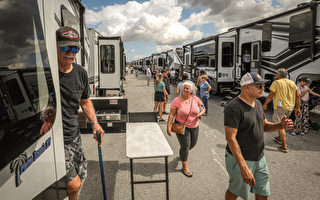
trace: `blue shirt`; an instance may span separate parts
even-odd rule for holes
[[[162,80],[159,85],[160,86],[155,86],[155,91],[162,92],[163,92],[163,87],[165,87],[165,84]]]
[[[209,93],[204,93],[204,92],[209,90],[209,83],[207,82],[200,84],[200,94],[201,98],[205,97],[205,96],[209,98]]]

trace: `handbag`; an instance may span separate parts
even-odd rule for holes
[[[189,116],[191,112],[193,100],[193,96],[192,98],[189,114],[188,113],[187,117],[185,121],[185,123],[181,124],[183,123],[179,123],[176,119],[173,124],[172,122],[171,131],[177,134],[184,134],[185,129],[185,125]]]

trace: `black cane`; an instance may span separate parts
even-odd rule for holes
[[[99,131],[97,131],[96,134],[98,142],[98,151],[99,157],[100,167],[101,177],[102,185],[104,200],[107,200],[106,190],[105,183],[104,170],[102,157],[101,142],[101,132]]]

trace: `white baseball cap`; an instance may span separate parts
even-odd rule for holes
[[[254,72],[249,72],[247,73],[241,78],[240,85],[243,86],[254,83],[260,84],[264,84],[265,83],[270,82],[270,80],[262,79],[262,78],[258,73]]]

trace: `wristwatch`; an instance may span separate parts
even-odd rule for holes
[[[95,121],[91,123],[92,127],[94,124],[100,124],[96,121]]]

